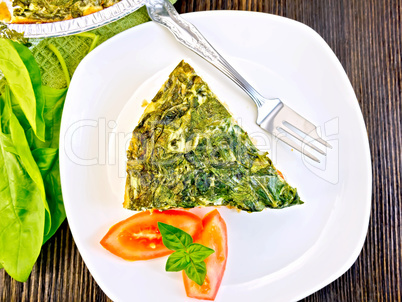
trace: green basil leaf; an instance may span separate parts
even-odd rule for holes
[[[187,252],[188,252],[191,259],[195,262],[199,262],[203,261],[209,256],[216,251],[203,245],[196,243],[191,243],[187,248]]]
[[[45,99],[43,95],[40,70],[31,52],[24,46],[10,40],[0,38],[0,69],[3,73],[12,92],[15,96],[17,102],[13,103],[13,107],[16,108],[17,116],[20,116],[22,111],[34,132],[40,140],[45,140],[45,125],[43,115],[45,103]]]
[[[206,275],[207,270],[206,269],[206,265],[204,261],[200,262],[196,262],[192,261],[191,262],[185,269],[185,272],[188,277],[199,285],[201,286],[204,282]]]
[[[179,250],[170,255],[168,259],[165,267],[166,271],[177,272],[182,270],[186,268],[190,263],[190,259],[188,253],[187,253],[183,250]]]
[[[177,250],[184,249],[193,242],[192,236],[185,232],[180,229],[170,225],[164,223],[158,222],[158,227],[161,234],[163,243],[168,249],[173,250]]]

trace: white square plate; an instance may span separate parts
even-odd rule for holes
[[[69,88],[62,121],[60,144],[61,179],[67,216],[74,239],[85,262],[94,278],[109,297],[116,301],[191,301],[185,294],[180,273],[165,273],[164,268],[166,258],[140,262],[127,262],[109,253],[98,243],[110,227],[134,213],[122,208],[125,179],[125,152],[133,130],[143,111],[143,100],[151,100],[174,67],[183,59],[189,61],[242,126],[256,141],[257,147],[270,152],[270,157],[291,185],[297,187],[304,204],[281,210],[267,210],[252,214],[224,208],[218,208],[228,227],[229,253],[226,272],[216,301],[294,301],[309,295],[336,279],[352,265],[361,251],[367,231],[371,201],[371,166],[368,140],[363,119],[352,87],[341,65],[332,51],[319,35],[307,26],[285,18],[259,13],[225,11],[186,14],[182,17],[193,23],[225,58],[265,97],[278,97],[295,110],[320,127],[322,135],[333,147],[320,164],[316,164],[264,132],[255,124],[256,107],[240,89],[216,69],[178,43],[167,30],[151,22],[124,32],[102,44],[86,57],[77,68]]]

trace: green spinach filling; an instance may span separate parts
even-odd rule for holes
[[[262,153],[254,146],[246,132],[236,124],[229,113],[204,82],[187,63],[181,62],[171,74],[168,80],[154,98],[146,110],[134,131],[128,152],[126,193],[124,207],[132,210],[182,208],[218,205],[228,206],[251,212],[260,211],[266,208],[281,208],[302,203],[296,189],[291,187],[278,173],[266,153]]]
[[[120,1],[121,0],[44,0],[14,0],[13,3],[14,8],[13,15],[17,17],[22,17],[29,20],[48,21],[56,21],[80,17],[84,15],[87,9],[96,8],[103,8],[108,7]]]

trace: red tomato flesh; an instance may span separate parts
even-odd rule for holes
[[[108,232],[100,242],[102,246],[115,255],[130,261],[151,259],[167,255],[173,252],[163,245],[162,238],[157,225],[159,221],[177,227],[190,234],[194,239],[198,237],[202,229],[202,220],[197,216],[189,212],[178,210],[173,210],[161,211],[155,210],[153,211],[146,211],[138,213],[112,226]]]
[[[183,270],[183,279],[187,296],[193,298],[208,300],[214,300],[218,292],[226,266],[228,252],[227,239],[227,230],[225,222],[217,210],[215,210],[205,215],[202,222],[203,224],[203,229],[199,237],[194,241],[213,249],[216,252],[212,254],[205,260],[207,269],[207,274],[204,282],[202,286],[199,285],[187,277]]]

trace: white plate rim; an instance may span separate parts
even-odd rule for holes
[[[358,122],[361,132],[364,136],[365,140],[365,154],[361,154],[365,159],[367,172],[362,180],[366,189],[366,206],[362,214],[365,219],[360,226],[361,230],[361,235],[356,242],[355,250],[339,269],[328,276],[319,283],[315,284],[315,286],[298,293],[297,295],[294,295],[292,300],[299,300],[315,292],[337,279],[349,269],[356,260],[360,253],[364,243],[368,229],[371,207],[372,178],[371,159],[368,139],[364,122],[358,102],[351,104],[360,114],[360,119]],[[311,34],[322,40],[322,46],[327,50],[328,54],[349,83],[348,89],[354,91],[341,64],[330,48],[320,36],[313,30],[309,27],[299,22],[282,17],[263,13],[240,11],[207,11],[184,14],[190,20],[198,18],[218,17],[224,15],[229,15],[235,17],[262,16],[275,19],[280,22],[290,22],[304,28],[304,30],[311,31]],[[66,161],[60,154],[60,161],[61,179],[63,187],[66,182],[67,175],[63,174]],[[114,39],[119,39],[122,35],[130,33],[125,32],[109,40],[99,47],[96,51],[100,51],[104,48],[113,43]],[[136,31],[149,26],[154,26],[153,23],[139,25],[129,31]],[[110,298],[115,295],[108,290],[106,285],[100,286]],[[67,201],[66,206],[67,217],[69,221],[71,215],[69,206]],[[79,230],[75,230],[74,224],[69,225],[74,238],[77,231]],[[64,116],[62,120],[61,134],[65,132]],[[60,150],[64,148],[64,141],[60,139]],[[84,59],[82,65],[86,64],[91,55]],[[93,275],[96,281],[101,284],[98,280],[97,276]],[[77,244],[78,249],[82,252],[80,246]],[[92,274],[92,270],[89,266],[88,268]]]

